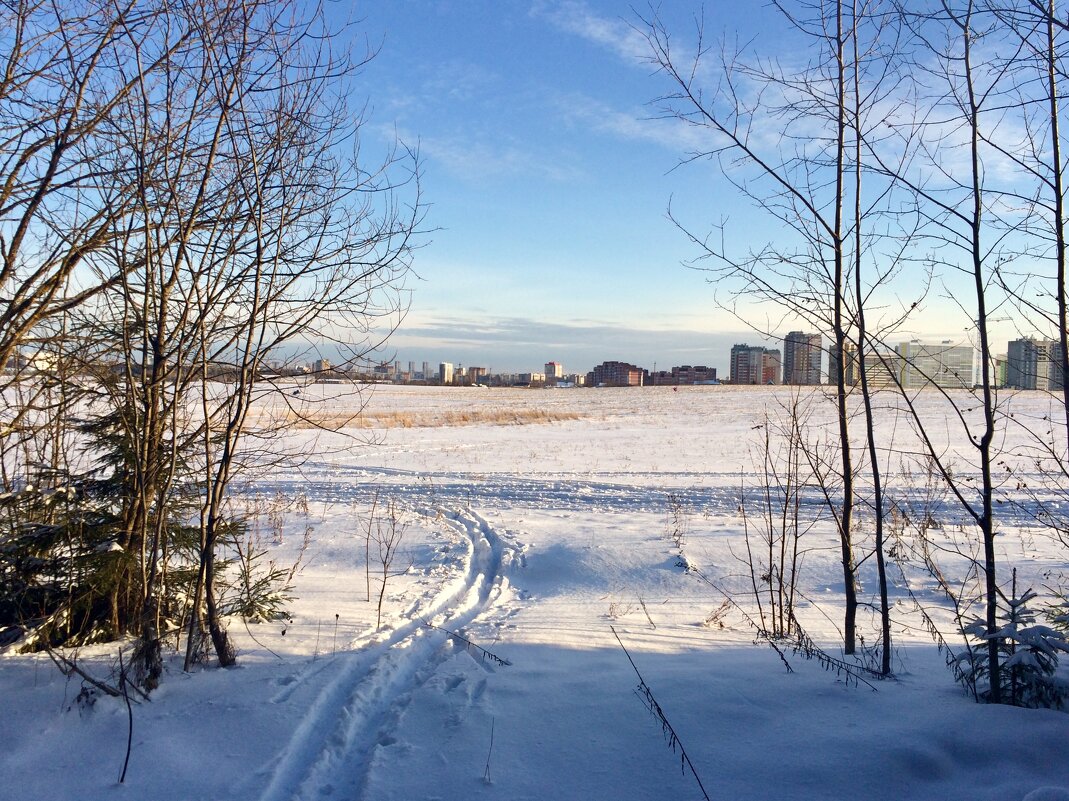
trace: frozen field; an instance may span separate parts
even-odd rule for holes
[[[914,598],[936,609],[940,592],[919,572],[895,572],[895,680],[860,685],[788,651],[791,672],[717,589],[681,568],[681,555],[722,590],[748,592],[740,498],[752,505],[767,482],[756,468],[766,424],[776,425],[792,399],[787,389],[712,387],[611,390],[514,390],[382,388],[358,398],[335,386],[313,386],[264,400],[263,420],[296,417],[342,428],[333,432],[302,426],[272,443],[279,453],[304,454],[300,464],[277,465],[246,479],[238,502],[254,519],[257,538],[283,566],[297,561],[291,623],[229,624],[239,648],[238,668],[183,674],[175,660],[151,702],[134,707],[133,754],[125,787],[117,783],[127,742],[126,707],[109,697],[84,710],[73,703],[80,687],[65,681],[45,656],[6,654],[0,662],[1,799],[470,799],[701,799],[704,792],[634,691],[642,674],[712,799],[1069,799],[1069,717],[1064,713],[977,705],[958,688],[915,612]],[[822,519],[815,487],[802,497],[806,532],[797,612],[812,638],[837,656],[843,583],[830,521]],[[1065,492],[1043,486],[1033,458],[1052,439],[1049,399],[1033,392],[1004,398],[1014,416],[1004,440],[1013,477],[1000,492],[1004,501],[1020,500],[1015,483],[1024,480],[1050,508],[1065,509]],[[906,417],[887,400],[881,409],[880,433],[903,510],[927,509],[948,534],[963,517],[906,455],[918,447]],[[1020,566],[1020,582],[1066,586],[1066,549],[1028,520],[1030,505],[1006,503],[1001,563]],[[388,524],[390,502],[403,537],[403,574],[389,579],[379,631],[368,591],[364,533],[374,506],[376,524]],[[918,399],[961,474],[969,473],[969,448],[933,395]],[[809,440],[816,448],[833,436],[831,403],[816,394],[806,398]],[[99,647],[83,653],[83,663],[105,674],[117,650]],[[865,602],[874,602],[873,567],[862,568]],[[863,634],[870,643],[877,629],[863,614]],[[442,630],[463,633],[470,647]]]

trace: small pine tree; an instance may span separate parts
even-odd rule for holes
[[[1001,696],[1004,702],[1017,706],[1040,708],[1060,708],[1069,696],[1069,687],[1056,676],[1059,652],[1069,653],[1069,644],[1065,632],[1036,622],[1035,614],[1029,605],[1038,595],[1030,589],[1018,595],[1016,587],[1016,571],[1014,571],[1012,596],[999,613],[1004,625],[989,635],[984,620],[976,620],[964,628],[964,633],[977,641],[957,658],[963,672],[973,679],[982,681],[988,678],[986,657],[988,641],[998,641],[1001,668]],[[989,699],[992,693],[989,689],[979,694],[982,699]]]

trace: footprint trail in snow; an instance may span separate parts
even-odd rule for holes
[[[468,539],[464,572],[445,586],[426,608],[411,610],[406,621],[385,638],[358,651],[336,655],[334,673],[308,709],[268,775],[260,801],[330,798],[363,799],[377,749],[394,743],[394,732],[412,693],[434,676],[438,667],[453,653],[449,635],[423,625],[424,621],[442,629],[458,631],[493,609],[509,588],[505,574],[515,550],[479,515],[469,509],[448,511],[445,519]]]

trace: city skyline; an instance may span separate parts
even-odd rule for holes
[[[423,359],[421,372],[416,370],[417,361],[409,360],[406,380],[436,375],[441,383],[452,383],[453,375],[481,377],[527,376],[529,380],[551,384],[559,377],[567,381],[581,375],[592,376],[605,369],[626,369],[644,374],[647,383],[707,383],[709,378],[725,383],[818,385],[832,383],[837,359],[834,346],[825,347],[820,333],[793,331],[782,337],[771,337],[767,342],[782,347],[733,343],[727,368],[695,361],[666,364],[653,361],[652,365],[616,359],[604,359],[589,370],[552,359],[542,363],[543,373],[534,368],[516,370],[495,368],[490,362],[439,361],[435,370],[428,368],[434,363]],[[904,388],[921,388],[931,385],[948,389],[973,387],[980,379],[979,351],[972,344],[947,340],[934,342],[913,339],[867,352],[865,361],[871,385],[885,389],[899,384]],[[1057,365],[1058,342],[1026,337],[1005,342],[1005,352],[996,351],[989,369],[994,386],[1018,389],[1059,389],[1063,380]],[[848,342],[844,379],[848,385],[856,385],[860,380],[855,346]],[[400,358],[379,364],[373,370],[387,378],[405,373]],[[618,381],[614,377],[611,382],[636,385],[643,382]]]

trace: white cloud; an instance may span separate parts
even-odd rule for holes
[[[562,31],[578,36],[615,53],[626,61],[633,63],[645,63],[651,51],[646,38],[623,19],[602,17],[592,11],[583,0],[556,0],[551,2],[537,2],[532,9],[532,15],[545,19]]]
[[[554,182],[562,183],[574,180],[582,173],[580,169],[563,161],[559,155],[548,156],[506,141],[482,141],[467,137],[440,137],[421,140],[421,153],[429,159],[440,164],[453,175],[468,180],[523,176],[534,176]]]
[[[432,73],[422,83],[422,93],[427,100],[454,102],[458,100],[468,101],[481,98],[500,84],[501,79],[498,74],[480,65],[460,60],[454,60],[443,62],[435,62]]]
[[[628,141],[642,141],[657,144],[679,154],[708,151],[714,147],[712,132],[707,128],[692,125],[680,119],[659,116],[651,109],[634,109],[625,111],[614,108],[604,102],[580,93],[558,96],[556,103],[559,110],[569,122]]]

